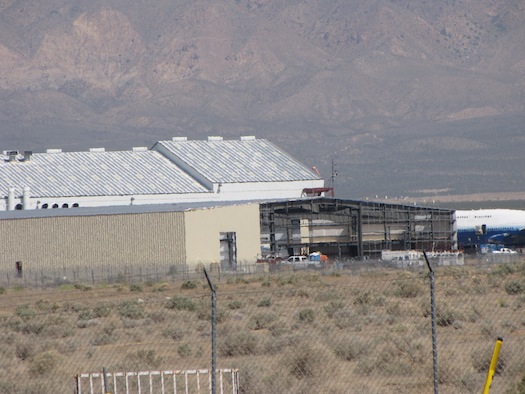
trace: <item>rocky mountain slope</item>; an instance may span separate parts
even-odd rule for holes
[[[404,0],[372,0],[365,2],[342,0],[305,0],[157,1],[47,0],[41,3],[27,0],[0,0],[0,133],[3,149],[40,150],[50,147],[78,150],[101,146],[111,149],[125,149],[178,135],[199,138],[217,134],[229,139],[248,134],[270,139],[309,165],[314,165],[329,179],[333,160],[337,169],[336,186],[339,196],[358,197],[373,194],[407,195],[476,193],[483,191],[523,191],[525,177],[519,169],[525,167],[523,123],[525,116],[525,4],[519,0],[412,1]]]

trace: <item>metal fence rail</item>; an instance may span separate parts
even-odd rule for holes
[[[180,370],[125,372],[103,373],[84,373],[76,375],[76,394],[87,394],[106,393],[117,394],[121,393],[130,394],[168,394],[211,393],[211,371],[203,369],[201,370]],[[239,394],[238,376],[239,371],[235,369],[218,369],[218,393],[223,394],[229,393],[234,394]]]

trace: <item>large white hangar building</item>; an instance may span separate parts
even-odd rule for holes
[[[107,151],[102,148],[93,148],[86,152],[64,152],[59,149],[49,149],[44,153],[5,151],[0,159],[0,211],[39,209],[52,209],[197,202],[218,202],[248,200],[299,198],[307,191],[323,190],[324,180],[315,172],[268,141],[245,135],[238,140],[225,140],[221,137],[210,137],[206,140],[189,140],[185,137],[176,137],[168,141],[158,141],[152,148],[136,147],[129,151]]]

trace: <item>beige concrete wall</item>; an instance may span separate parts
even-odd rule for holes
[[[259,204],[250,204],[189,211],[185,213],[186,233],[186,255],[188,265],[195,265],[201,263],[206,265],[220,262],[220,232],[236,232],[237,263],[255,263],[257,256],[260,252],[260,229]]]
[[[22,261],[25,269],[39,270],[60,269],[67,266],[100,267],[129,265],[140,266],[151,264],[165,266],[181,264],[185,261],[184,213],[180,212],[127,214],[17,219],[0,220],[0,269],[12,268],[18,260]]]

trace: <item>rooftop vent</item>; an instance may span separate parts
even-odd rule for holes
[[[172,140],[174,142],[178,142],[187,141],[187,137],[181,136],[177,137],[173,137]]]
[[[95,153],[98,153],[105,152],[105,148],[91,148],[90,147],[89,152]]]
[[[223,139],[223,137],[219,136],[208,136],[208,141],[222,141]]]
[[[53,149],[48,149],[47,148],[46,153],[51,154],[53,154],[62,153],[62,149],[51,148]]]
[[[254,140],[257,138],[254,136],[242,136],[240,137],[241,141],[249,141]]]
[[[134,152],[144,152],[148,151],[148,148],[146,147],[133,147],[132,150]]]
[[[16,161],[17,157],[19,153],[19,152],[15,150],[10,150],[12,151],[6,151],[5,153],[8,157],[9,162],[11,162]]]
[[[32,155],[32,151],[24,151],[24,161],[30,161]]]

